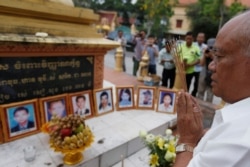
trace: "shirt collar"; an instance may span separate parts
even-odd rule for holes
[[[250,105],[250,97],[247,98],[242,100],[238,102],[231,104],[226,104],[221,110],[220,108],[221,112],[222,120],[224,122],[228,122],[239,117],[241,117],[245,115],[248,115],[250,112],[249,103]]]
[[[26,129],[28,126],[28,121],[24,126],[21,126],[19,125],[20,130],[21,129]]]

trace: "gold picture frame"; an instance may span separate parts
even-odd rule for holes
[[[124,110],[134,109],[135,108],[134,91],[134,86],[117,86],[116,89],[116,109],[117,111]]]
[[[1,113],[0,115],[0,144],[3,143],[4,143],[4,136],[3,127],[1,119]],[[1,112],[2,112],[2,111],[1,110]]]
[[[171,114],[175,114],[176,112],[176,94],[177,92],[171,89],[165,88],[159,88],[158,91],[158,96],[157,107],[156,111],[158,112]]]
[[[156,89],[155,87],[145,86],[138,86],[137,91],[137,109],[143,109],[154,110],[155,108],[155,99]]]
[[[21,102],[16,102],[8,104],[2,105],[0,107],[2,126],[3,124],[4,141],[7,141],[6,142],[15,140],[40,132],[40,116],[38,104],[38,100],[36,99],[31,99],[33,100],[29,100]]]
[[[60,117],[60,118],[68,115],[71,114],[70,110],[69,110],[67,94],[62,94],[60,95],[52,96],[41,98],[39,100],[41,116],[42,116],[42,122],[43,124],[49,121],[54,114]]]
[[[96,110],[95,115],[98,116],[109,113],[114,111],[113,96],[113,92],[112,87],[108,87],[110,88],[96,89],[94,91],[94,96],[95,112]],[[104,105],[104,109],[103,107]]]
[[[80,115],[81,116],[86,118],[87,119],[93,117],[94,115],[93,101],[92,92],[90,89],[89,91],[85,91],[74,93],[68,94],[68,99],[71,112],[71,113]]]

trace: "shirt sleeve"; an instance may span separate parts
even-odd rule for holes
[[[244,167],[249,166],[250,162],[249,163],[250,151],[250,143],[246,141],[238,140],[239,141],[233,140],[229,141],[212,141],[214,142],[209,141],[205,147],[204,151],[200,152],[193,156],[192,160],[189,162],[188,167]]]

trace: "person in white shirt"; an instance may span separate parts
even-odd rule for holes
[[[200,84],[199,78],[204,76],[204,72],[203,71],[204,67],[202,67],[200,63],[194,66],[194,83],[193,87],[194,85],[192,92],[192,96],[194,96],[194,98],[197,94],[198,89],[201,83]],[[207,45],[204,43],[205,39],[205,33],[201,32],[199,33],[198,33],[195,44],[199,47],[200,51],[199,57],[201,60],[203,56],[206,49],[207,49]]]
[[[213,93],[227,103],[222,109],[216,111],[214,119],[211,127],[208,131],[204,133],[202,123],[202,115],[197,100],[187,93],[181,92],[178,93],[177,102],[177,125],[179,136],[178,143],[176,147],[177,153],[176,159],[174,167],[246,167],[250,166],[250,128],[249,124],[250,116],[250,35],[250,12],[248,11],[235,17],[229,21],[222,27],[218,33],[213,50],[214,54],[213,60],[209,65],[209,69],[212,71],[211,82]],[[194,147],[194,153],[192,151]]]
[[[162,86],[164,86],[169,88],[173,88],[175,79],[176,71],[175,65],[174,63],[174,59],[171,53],[171,41],[167,40],[165,44],[165,48],[161,49],[159,53],[159,63],[163,66],[162,77]],[[168,83],[169,80],[169,85]]]

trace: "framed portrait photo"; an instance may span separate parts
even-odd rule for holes
[[[139,86],[137,90],[137,108],[140,109],[155,109],[155,95],[156,89],[155,87],[143,86]]]
[[[94,99],[96,112],[95,115],[97,115],[97,116],[112,112],[114,111],[113,98],[113,96],[112,87],[108,88],[101,89],[95,90],[94,91]]]
[[[69,99],[69,104],[71,112],[71,113],[79,115],[86,118],[90,118],[90,117],[94,116],[93,103],[92,91],[82,91],[84,92],[73,93],[68,95]]]
[[[61,118],[67,116],[69,113],[70,115],[69,108],[67,98],[67,94],[63,94],[61,95],[53,96],[42,98],[39,99],[41,115],[42,115],[42,123],[45,123],[51,120],[51,118],[53,115],[58,117]]]
[[[116,110],[122,110],[133,109],[135,107],[134,94],[134,87],[132,86],[118,86],[120,87],[116,87]]]
[[[18,102],[4,105],[1,105],[1,118],[3,126],[4,138],[5,141],[11,141],[27,136],[37,133],[40,131],[40,119],[39,121],[40,116],[38,108],[38,103],[37,99],[33,100],[30,100],[22,102]]]
[[[159,88],[158,91],[158,95],[157,110],[155,111],[159,112],[173,114],[175,114],[176,110],[175,104],[176,102],[176,92],[170,89],[164,88]]]

